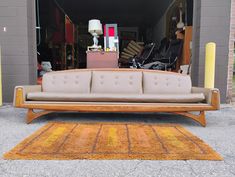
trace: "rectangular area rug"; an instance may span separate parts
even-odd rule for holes
[[[192,134],[184,128],[178,125],[170,124],[159,124],[121,123],[71,123],[53,122],[46,125],[19,144],[12,150],[4,155],[4,159],[10,159],[14,160],[18,159],[33,160],[67,160],[80,159],[101,160],[113,159],[128,160],[132,159],[155,160],[222,160],[222,157],[200,139]]]

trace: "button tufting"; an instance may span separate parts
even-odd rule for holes
[[[76,79],[80,78],[78,77],[80,76],[76,76]]]
[[[157,81],[156,83],[155,81],[155,85],[158,85]]]
[[[115,85],[118,85],[118,82],[115,82]]]
[[[102,85],[105,83],[101,82],[99,83]]]
[[[64,85],[65,84],[68,82],[64,81]]]
[[[133,82],[129,82],[130,85],[133,85]]]
[[[115,76],[115,79],[119,79],[119,76]]]
[[[102,79],[105,77],[102,75],[99,77]]]
[[[133,78],[133,76],[128,77],[132,80]]]
[[[77,84],[79,84],[79,82],[77,81],[74,82]]]

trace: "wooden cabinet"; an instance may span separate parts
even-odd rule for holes
[[[192,26],[186,26],[185,29],[184,43],[183,52],[182,61],[182,65],[188,65],[190,64],[191,52],[190,46],[192,41],[192,38],[193,30]]]
[[[118,52],[108,51],[110,52],[96,51],[87,51],[87,68],[118,68],[118,56],[119,56]]]
[[[62,70],[73,69],[77,67],[77,63],[78,58],[74,58],[77,57],[77,56],[75,48],[77,40],[77,34],[76,26],[70,19],[67,15],[62,14],[63,18],[64,16],[63,23],[59,24],[60,28],[63,29],[58,32],[54,33],[52,41],[51,40],[52,45],[50,48],[52,49],[53,57],[53,65],[54,70]]]

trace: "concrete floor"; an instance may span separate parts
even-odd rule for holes
[[[0,108],[0,152],[1,156],[39,128],[50,121],[127,121],[142,122],[165,123],[179,123],[206,142],[224,157],[224,161],[147,161],[137,160],[127,161],[123,160],[95,161],[84,160],[62,161],[5,161],[0,156],[0,177],[85,177],[103,177],[107,176],[111,177],[138,176],[149,177],[147,176],[180,177],[231,177],[235,176],[235,106],[227,105],[223,105],[220,111],[207,113],[208,126],[205,129],[189,119],[185,119],[179,116],[162,114],[141,114],[80,114],[53,114],[42,118],[29,125],[25,124],[24,119],[26,111],[21,109],[15,109],[10,105],[6,105]]]

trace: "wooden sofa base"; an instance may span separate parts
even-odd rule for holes
[[[206,127],[206,124],[205,111],[200,111],[200,113],[201,114],[197,115],[187,112],[175,112],[175,113],[186,117],[192,119],[197,122],[204,127]]]
[[[34,112],[34,110],[32,109],[28,109],[26,120],[27,124],[31,123],[32,121],[40,117],[51,113],[55,111],[48,111]]]
[[[206,126],[205,111],[200,111],[200,113],[201,114],[197,115],[187,112],[173,112],[171,113],[176,114],[184,116],[188,118],[192,119],[197,122],[204,127]],[[33,120],[37,119],[42,116],[45,115],[55,112],[57,111],[48,111],[34,112],[34,110],[32,109],[28,109],[27,117],[26,120],[27,124],[31,123]]]

